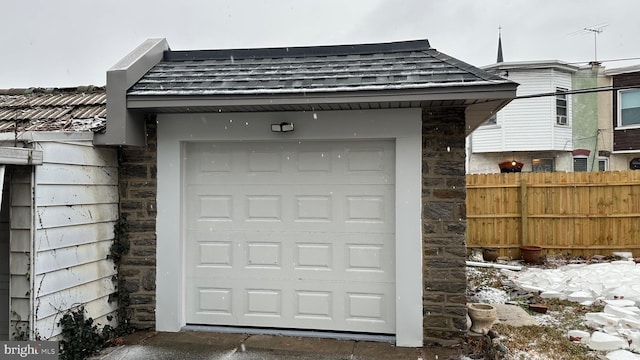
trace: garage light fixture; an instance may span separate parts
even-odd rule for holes
[[[271,131],[274,132],[290,132],[294,130],[294,125],[293,123],[281,122],[283,123],[275,124],[271,124]]]

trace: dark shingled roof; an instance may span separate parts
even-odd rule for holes
[[[129,89],[128,95],[251,95],[274,94],[330,93],[362,91],[424,89],[443,87],[485,85],[505,83],[509,81],[444,54],[430,47],[427,39],[402,42],[355,45],[253,49],[189,51],[166,51],[163,60],[157,64]]]
[[[106,93],[105,88],[87,87],[43,89],[38,88],[20,89],[0,89],[0,132],[49,131],[89,131],[96,132],[104,130],[106,118]]]

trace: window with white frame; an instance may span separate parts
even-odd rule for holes
[[[581,172],[588,171],[588,166],[587,168],[588,161],[588,157],[584,156],[575,156],[573,159],[573,166],[574,172]]]
[[[568,112],[567,111],[567,94],[566,96],[567,89],[561,88],[556,88],[556,123],[559,125],[568,125],[567,116]]]
[[[625,126],[640,126],[640,89],[634,89],[632,90],[620,90],[618,93],[618,126],[624,127]]]
[[[599,157],[598,162],[598,170],[601,171],[608,171],[609,169],[609,158],[605,157]]]

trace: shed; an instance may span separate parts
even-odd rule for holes
[[[114,225],[118,217],[118,174],[117,149],[93,145],[94,133],[104,128],[106,113],[106,94],[104,88],[82,87],[67,89],[20,89],[0,90],[0,178],[3,185],[0,221],[0,340],[17,339],[55,339],[61,330],[56,324],[68,310],[81,305],[85,307],[87,315],[103,325],[109,323],[106,317],[114,312],[116,304],[108,301],[114,290],[112,278],[115,274],[113,262],[106,259],[114,236]]]
[[[426,342],[456,341],[466,331],[465,220],[465,136],[514,97],[516,84],[434,50],[426,40],[371,44],[249,49],[173,51],[164,39],[147,40],[107,72],[108,123],[106,132],[96,137],[98,144],[125,145],[121,165],[121,208],[132,224],[133,252],[122,265],[133,288],[133,324],[165,331],[204,329],[256,331],[323,331],[361,337],[372,335],[392,338],[398,346],[419,346]]]

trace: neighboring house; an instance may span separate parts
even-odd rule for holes
[[[573,120],[572,124],[573,142],[573,171],[606,171],[611,169],[610,160],[612,151],[611,104],[610,78],[605,75],[604,67],[593,61],[589,66],[581,67],[573,76],[573,88],[576,92],[572,96]]]
[[[131,253],[120,266],[131,293],[132,325],[166,331],[216,326],[315,330],[391,335],[399,346],[420,346],[425,342],[455,342],[465,333],[466,321],[464,137],[515,97],[516,84],[434,50],[426,40],[361,45],[196,51],[171,51],[163,38],[146,41],[107,72],[107,131],[94,139],[97,144],[124,146],[121,158],[121,211],[130,223]]]
[[[516,162],[522,171],[537,171],[541,172],[556,171],[573,171],[573,162],[574,138],[572,130],[577,120],[572,109],[572,95],[564,93],[573,89],[572,78],[578,71],[579,67],[558,61],[532,61],[528,62],[501,62],[482,68],[487,71],[502,76],[519,84],[517,92],[518,97],[472,133],[468,138],[468,160],[467,173],[496,173],[502,171],[498,164]],[[543,94],[547,96],[537,96]]]
[[[605,70],[605,74],[611,78],[611,84],[613,88],[611,103],[611,119],[609,123],[613,129],[612,134],[613,142],[612,140],[611,168],[616,170],[633,169],[640,169],[640,65]]]
[[[106,259],[114,234],[114,224],[118,218],[118,176],[117,149],[93,146],[94,133],[105,128],[106,94],[104,88],[85,87],[76,89],[24,89],[0,90],[0,172],[4,181],[0,219],[0,341],[12,338],[55,339],[61,330],[56,324],[68,310],[83,304],[89,316],[104,325],[109,322],[106,317],[114,312],[116,304],[108,301],[110,294],[114,292],[112,277],[115,273],[113,262]]]

